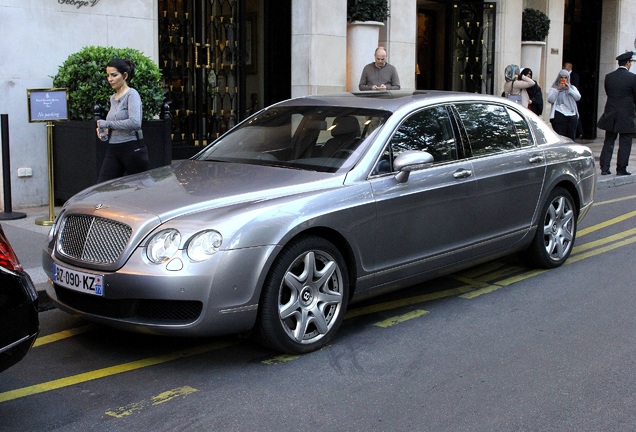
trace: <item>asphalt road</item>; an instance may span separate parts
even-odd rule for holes
[[[636,254],[636,184],[599,190],[596,203],[580,228],[574,252],[567,264],[551,271],[539,271],[523,266],[513,258],[496,261],[365,303],[352,306],[336,338],[325,349],[303,356],[284,356],[265,350],[244,336],[203,339],[163,338],[122,332],[82,321],[53,308],[40,314],[42,331],[36,345],[22,362],[0,374],[0,431],[168,431],[213,430],[236,431],[408,431],[632,431],[635,425],[636,307],[634,258]]]

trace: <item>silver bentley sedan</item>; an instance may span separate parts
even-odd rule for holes
[[[51,229],[42,261],[51,281],[46,292],[61,310],[123,329],[167,335],[204,336],[250,331],[263,344],[281,352],[306,353],[324,346],[335,334],[350,302],[414,284],[516,252],[536,266],[551,268],[563,265],[572,251],[578,224],[593,204],[596,179],[593,155],[588,148],[555,134],[548,125],[528,110],[501,97],[434,91],[349,93],[303,97],[277,103],[249,117],[192,158],[88,188],[66,202]]]

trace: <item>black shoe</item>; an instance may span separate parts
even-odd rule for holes
[[[608,170],[601,170],[601,175],[607,175],[611,174],[611,172],[608,168]]]
[[[631,175],[631,172],[629,172],[625,170],[620,170],[622,171],[617,171],[616,175],[618,176],[622,176]]]

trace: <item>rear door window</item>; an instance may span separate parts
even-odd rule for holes
[[[505,107],[500,105],[484,103],[467,103],[465,104],[456,104],[456,108],[462,123],[466,131],[473,156],[483,156],[515,150],[522,147],[515,127]]]

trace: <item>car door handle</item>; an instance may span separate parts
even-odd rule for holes
[[[460,169],[453,173],[453,177],[456,179],[459,179],[466,178],[472,175],[472,170],[462,169]]]
[[[530,163],[538,163],[543,161],[544,159],[545,158],[541,155],[534,155],[530,157],[529,160]]]

